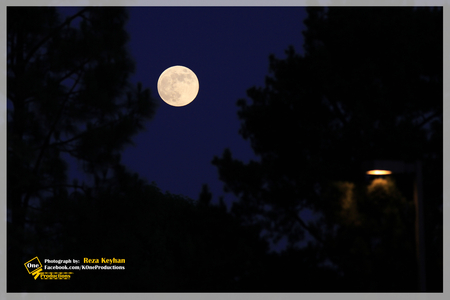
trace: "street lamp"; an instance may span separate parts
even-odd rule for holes
[[[416,251],[419,274],[419,291],[426,291],[425,255],[424,225],[423,212],[423,207],[422,174],[422,165],[420,161],[416,161],[415,163],[407,163],[402,161],[392,160],[376,160],[369,162],[365,162],[364,167],[367,175],[388,175],[394,173],[398,174],[413,173],[415,174],[414,186],[414,190],[413,194],[416,214],[415,223]]]

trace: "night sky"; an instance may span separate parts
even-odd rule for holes
[[[135,63],[135,72],[131,78],[133,84],[141,82],[144,88],[149,88],[152,96],[159,104],[154,116],[145,126],[145,130],[132,138],[134,146],[128,146],[122,153],[122,162],[130,171],[135,172],[150,183],[154,183],[164,192],[186,196],[194,200],[198,199],[203,184],[207,184],[213,196],[212,203],[218,203],[219,197],[223,198],[229,210],[236,198],[233,194],[223,192],[223,182],[219,180],[218,169],[210,163],[215,156],[221,157],[226,147],[231,150],[233,157],[245,162],[259,159],[254,153],[250,145],[239,133],[240,124],[236,102],[242,98],[247,98],[247,90],[253,86],[262,87],[269,72],[269,55],[273,54],[278,58],[285,58],[285,50],[292,45],[297,53],[303,54],[303,32],[306,28],[303,22],[307,15],[305,7],[172,7],[141,7],[128,7],[129,19],[126,26],[129,37],[129,52]],[[183,107],[174,107],[166,104],[157,93],[157,81],[163,70],[175,65],[181,65],[189,68],[197,75],[199,82],[199,93],[193,102]],[[67,155],[66,159],[71,164],[70,177],[87,179],[74,159]],[[80,7],[59,7],[62,14],[69,16],[77,12]],[[286,239],[282,239],[277,245],[272,245],[273,250],[282,250],[286,244]],[[301,215],[306,221],[312,218],[311,212],[304,210]],[[311,238],[307,235],[305,243]]]
[[[133,138],[136,146],[127,148],[123,153],[122,162],[131,170],[138,173],[149,182],[155,182],[163,192],[167,191],[197,199],[203,183],[207,183],[213,193],[213,202],[217,202],[219,196],[223,196],[227,204],[234,199],[232,195],[223,193],[223,184],[218,178],[217,169],[210,163],[214,156],[221,156],[225,148],[229,148],[235,157],[241,160],[258,159],[253,153],[249,142],[244,140],[239,134],[240,123],[237,116],[236,100],[246,97],[246,91],[253,86],[263,86],[269,65],[268,56],[272,54],[279,58],[285,58],[284,52],[291,44],[298,52],[302,52],[305,9],[299,7],[129,7],[129,20],[126,28],[130,35],[129,50],[136,63],[136,70],[131,82],[142,82],[143,86],[150,88],[152,96],[158,101],[159,106],[153,119],[146,124],[146,130]],[[167,68],[174,65],[183,65],[194,71],[199,79],[200,88],[196,100],[184,107],[172,107],[163,102],[157,93],[156,84],[161,73]]]

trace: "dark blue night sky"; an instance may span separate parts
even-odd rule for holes
[[[197,201],[203,184],[207,184],[213,196],[212,202],[216,204],[221,196],[230,210],[232,201],[237,200],[234,194],[223,192],[223,183],[219,179],[217,168],[210,163],[215,156],[221,156],[226,148],[230,149],[234,157],[244,162],[259,159],[253,152],[249,141],[244,140],[239,133],[240,123],[237,114],[238,108],[236,104],[237,100],[245,97],[248,89],[255,86],[263,87],[269,68],[269,55],[273,54],[278,58],[285,58],[285,52],[291,45],[299,53],[303,53],[303,21],[307,16],[305,7],[172,7],[128,7],[129,17],[126,28],[129,35],[129,52],[135,62],[135,72],[131,79],[132,84],[141,82],[144,88],[149,88],[152,96],[159,105],[153,118],[146,125],[144,131],[133,137],[134,146],[128,146],[122,153],[122,163],[150,183],[154,183],[164,192],[188,197]],[[183,107],[174,107],[167,104],[158,96],[157,81],[163,70],[175,65],[183,65],[195,72],[199,80],[199,93],[194,101]],[[65,156],[71,165],[71,175],[86,180],[84,173],[77,171],[77,162],[69,156]],[[78,7],[59,7],[62,13],[69,16],[77,12]],[[307,221],[313,216],[307,209],[301,214]],[[284,238],[274,249],[283,249],[287,242]]]
[[[127,29],[130,35],[130,52],[136,63],[136,71],[132,81],[141,83],[150,89],[153,97],[157,99],[160,105],[153,119],[145,125],[147,130],[134,138],[135,147],[130,147],[125,150],[122,157],[124,164],[150,182],[155,182],[161,190],[197,199],[203,183],[208,184],[213,194],[214,203],[222,194],[227,203],[233,200],[232,195],[226,195],[222,190],[223,183],[219,181],[217,169],[210,163],[214,156],[221,156],[225,148],[230,148],[234,156],[242,160],[257,159],[250,146],[238,133],[240,125],[237,115],[236,100],[246,97],[246,90],[253,86],[263,86],[265,77],[268,73],[268,58],[271,53],[284,59],[284,52],[291,44],[298,52],[302,52],[305,9],[300,7],[130,7]],[[159,76],[167,68],[174,65],[183,65],[194,71],[199,79],[200,89],[197,98],[186,107],[172,107],[163,102],[157,93],[156,84]]]

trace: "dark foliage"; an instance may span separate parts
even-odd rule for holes
[[[395,188],[386,183],[378,190],[368,191],[361,167],[366,160],[381,159],[423,162],[427,245],[429,265],[429,291],[442,291],[442,266],[439,259],[431,262],[442,249],[442,210],[442,174],[443,52],[443,21],[442,8],[382,7],[373,8],[341,7],[320,8],[310,7],[306,21],[304,55],[298,55],[292,47],[286,51],[286,58],[280,59],[270,56],[270,73],[263,88],[254,87],[248,90],[249,102],[243,99],[238,101],[239,110],[238,115],[242,122],[240,133],[250,143],[259,160],[245,164],[233,158],[229,150],[213,160],[226,189],[239,197],[239,202],[233,205],[232,212],[246,224],[259,224],[274,242],[286,235],[292,248],[308,234],[314,237],[319,247],[344,276],[349,291],[400,291],[417,290],[414,252],[413,231],[414,210],[410,208],[412,185]],[[304,221],[299,214],[306,209],[316,212],[321,217],[311,222]]]
[[[8,190],[7,194],[8,222],[8,291],[22,291],[27,278],[20,266],[44,247],[49,255],[57,253],[61,246],[56,237],[65,235],[58,223],[63,216],[49,214],[47,210],[53,207],[69,211],[73,205],[68,201],[78,193],[85,192],[94,181],[99,184],[101,178],[106,176],[108,169],[120,163],[120,152],[124,146],[131,143],[131,137],[143,128],[143,122],[151,117],[155,110],[155,102],[151,99],[149,90],[131,86],[128,79],[134,67],[126,49],[127,35],[123,28],[127,18],[126,9],[114,8],[84,8],[62,21],[55,7],[7,7],[7,36],[8,158]],[[92,182],[68,182],[68,157],[75,158],[91,178]]]

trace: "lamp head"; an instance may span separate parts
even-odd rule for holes
[[[367,161],[363,163],[362,167],[364,171],[367,175],[389,175],[394,173],[397,174],[410,173],[415,171],[415,164],[407,163],[403,161],[395,160],[373,160],[371,161]]]
[[[392,171],[388,170],[374,169],[372,170],[370,170],[365,173],[368,175],[388,175],[392,174]]]

